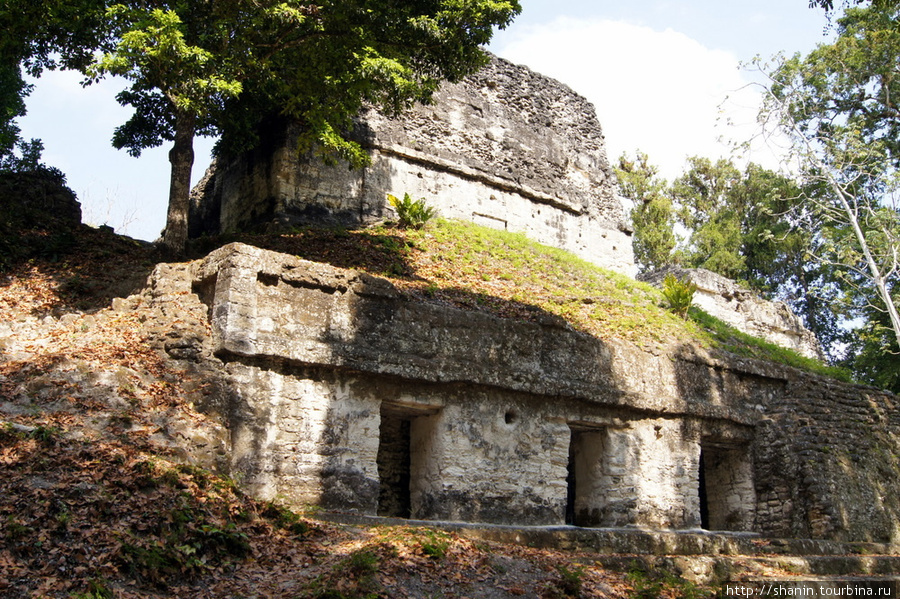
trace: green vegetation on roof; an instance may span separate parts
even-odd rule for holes
[[[357,230],[303,228],[275,239],[261,237],[242,237],[243,242],[296,254],[304,258],[362,270],[391,279],[396,286],[412,298],[486,312],[503,317],[545,322],[553,320],[602,339],[621,338],[645,347],[695,344],[708,349],[725,351],[741,356],[771,361],[844,380],[850,378],[846,372],[743,333],[693,306],[685,320],[671,313],[660,289],[596,266],[565,251],[537,243],[520,234],[500,231],[466,222],[438,219],[421,230],[401,229],[383,225]]]

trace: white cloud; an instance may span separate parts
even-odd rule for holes
[[[501,56],[564,82],[594,103],[606,136],[610,160],[614,161],[622,151],[642,150],[660,167],[663,175],[670,178],[682,172],[685,157],[696,155],[714,157],[728,154],[729,149],[717,140],[722,137],[744,141],[755,129],[756,95],[746,87],[748,80],[740,70],[738,59],[730,53],[707,48],[683,34],[670,30],[659,32],[646,27],[608,20],[575,20],[562,16],[549,24],[526,28],[497,50]],[[723,125],[729,119],[743,124],[743,128],[734,130]]]

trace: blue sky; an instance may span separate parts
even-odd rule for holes
[[[612,1],[608,0],[522,0],[523,12],[512,26],[496,35],[491,51],[562,81],[594,103],[605,132],[611,162],[623,151],[644,150],[668,178],[680,172],[686,155],[718,156],[729,151],[717,141],[719,137],[742,139],[754,133],[755,95],[745,88],[751,77],[738,66],[758,55],[766,58],[778,52],[806,52],[825,40],[826,18],[820,10],[808,8],[808,0],[750,0],[746,2],[647,0]],[[114,226],[119,232],[141,239],[155,240],[164,224],[168,184],[167,147],[148,151],[136,159],[112,148],[109,142],[114,128],[126,120],[129,112],[115,103],[114,94],[124,85],[113,80],[83,89],[75,73],[49,73],[40,80],[28,103],[29,114],[20,122],[25,138],[40,137],[45,143],[45,162],[63,170],[82,204],[85,222]],[[198,179],[207,167],[212,140],[197,140],[194,179]],[[774,158],[760,152],[749,158],[774,167]],[[720,125],[726,117],[744,126],[735,128]]]

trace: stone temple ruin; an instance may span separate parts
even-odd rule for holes
[[[485,69],[459,84],[447,85],[436,94],[434,106],[418,106],[399,119],[388,119],[371,110],[362,116],[353,137],[370,151],[372,162],[369,168],[352,170],[345,164],[326,166],[311,153],[298,156],[296,149],[298,130],[292,125],[277,133],[260,150],[220,164],[211,171],[196,195],[191,221],[198,223],[192,234],[242,229],[277,219],[284,223],[329,222],[351,226],[383,219],[392,214],[385,195],[424,197],[443,217],[467,220],[500,229],[526,233],[536,241],[570,251],[591,262],[627,274],[634,274],[630,232],[606,155],[603,133],[591,104],[562,84],[495,57]]]
[[[900,415],[895,395],[763,362],[688,346],[648,349],[618,340],[602,340],[571,330],[549,315],[533,324],[404,299],[386,280],[234,243],[191,265],[183,293],[193,293],[207,306],[211,332],[206,353],[222,363],[229,389],[212,400],[228,429],[228,467],[256,496],[362,515],[502,524],[751,531],[771,536],[900,543]],[[291,129],[277,144],[213,169],[196,198],[195,209],[211,231],[247,226],[272,218],[296,222],[330,219],[350,224],[386,217],[385,192],[425,195],[444,214],[517,230],[624,273],[633,270],[628,230],[615,193],[599,127],[587,102],[556,83],[496,58],[487,70],[442,92],[436,104],[395,122],[369,114],[359,127],[374,156],[372,166],[361,173],[323,165],[291,153]]]
[[[523,525],[562,525],[752,531],[772,536],[889,542],[900,542],[900,415],[896,396],[769,363],[686,346],[646,350],[624,341],[602,340],[571,330],[549,315],[541,323],[523,322],[406,299],[386,280],[235,243],[191,265],[184,289],[206,304],[212,330],[206,352],[222,362],[229,388],[210,400],[228,428],[228,468],[255,496],[365,515]],[[166,341],[177,349],[185,345],[173,338]]]

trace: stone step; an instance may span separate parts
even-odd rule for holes
[[[753,582],[789,581],[793,583],[800,581],[828,583],[853,582],[872,580],[900,581],[900,556],[894,555],[865,556],[851,555],[807,556],[780,556],[776,557],[717,555],[708,556],[694,555],[673,556],[669,555],[605,555],[578,561],[597,564],[607,569],[629,572],[637,570],[645,572],[664,571],[676,574],[689,581],[700,584],[720,584],[736,581]]]
[[[900,546],[875,543],[847,543],[814,539],[769,539],[753,533],[713,532],[702,530],[651,530],[631,528],[595,529],[566,526],[520,527],[497,525],[398,519],[343,513],[326,512],[316,514],[317,518],[335,523],[368,526],[422,526],[451,531],[468,538],[549,549],[579,551],[577,561],[619,571],[670,572],[696,584],[717,585],[737,581],[789,581],[791,585],[804,580],[833,586],[842,582],[857,583],[874,580],[890,582],[894,587],[893,598],[900,587]]]
[[[534,526],[530,527],[416,520],[367,516],[349,513],[324,512],[316,515],[321,519],[337,523],[367,525],[401,525],[431,527],[452,531],[467,537],[499,542],[519,544],[543,548],[583,551],[606,555],[709,556],[755,556],[776,558],[772,556],[817,556],[823,558],[832,556],[850,559],[879,556],[900,557],[900,546],[880,543],[849,543],[815,539],[777,539],[767,538],[755,533],[707,531],[701,529],[685,530],[656,530],[633,528],[583,528],[571,526]]]

